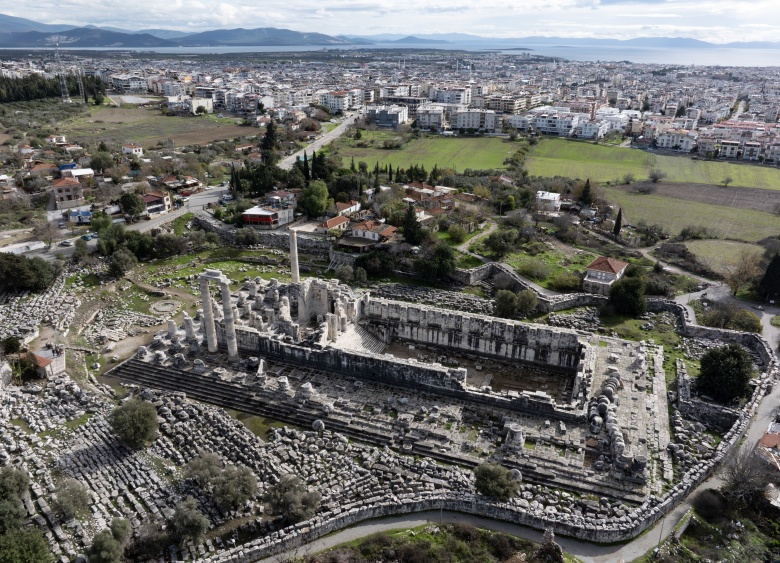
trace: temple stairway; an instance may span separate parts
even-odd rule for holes
[[[339,349],[358,352],[368,352],[378,354],[382,354],[387,346],[385,343],[361,326],[354,324],[350,324],[345,332],[340,335],[335,343],[332,343],[332,347]]]

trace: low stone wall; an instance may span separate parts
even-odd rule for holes
[[[747,348],[757,354],[763,366],[771,371],[776,362],[771,345],[762,337],[758,334],[703,326],[692,324],[688,311],[684,306],[673,301],[664,299],[650,298],[648,302],[648,311],[653,312],[667,311],[673,314],[677,317],[681,333],[688,337],[718,340],[739,344]]]
[[[197,215],[193,220],[193,224],[200,229],[209,232],[216,232],[226,243],[236,245],[236,228],[225,224],[218,220]],[[331,242],[327,239],[307,235],[299,232],[297,238],[299,251],[312,254],[323,255],[328,255],[331,247]],[[289,251],[289,232],[267,231],[257,231],[259,245],[270,248],[276,248]]]
[[[493,263],[489,263],[478,267],[470,269],[457,269],[449,276],[458,283],[464,285],[472,285],[478,282],[487,279],[493,275]]]

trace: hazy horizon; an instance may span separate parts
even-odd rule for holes
[[[362,0],[334,0],[326,6],[311,0],[267,0],[260,6],[246,0],[208,3],[201,0],[177,0],[168,4],[139,0],[131,9],[117,0],[109,0],[96,4],[80,0],[33,0],[23,3],[0,0],[0,13],[47,24],[110,27],[132,30],[167,29],[193,33],[215,29],[273,27],[332,35],[373,35],[377,34],[424,35],[435,33],[464,33],[499,39],[534,36],[605,39],[631,39],[639,37],[680,37],[718,43],[741,41],[777,41],[780,36],[780,8],[774,0],[760,0],[755,2],[716,0],[526,0],[507,5],[495,0],[485,0],[481,3],[433,0],[421,0],[412,5],[396,0],[369,2]]]

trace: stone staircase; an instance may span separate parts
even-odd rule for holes
[[[382,354],[387,346],[385,343],[361,326],[354,324],[350,324],[346,331],[340,335],[336,342],[332,344],[333,347],[339,349],[360,352],[369,352],[377,354]]]

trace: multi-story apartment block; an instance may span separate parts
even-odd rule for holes
[[[742,159],[745,160],[757,161],[760,159],[762,152],[762,146],[760,142],[752,141],[746,141],[743,146]]]
[[[354,93],[351,91],[344,90],[338,91],[327,92],[322,95],[319,102],[326,107],[332,113],[342,113],[348,110],[354,106]]]
[[[471,88],[439,88],[431,91],[431,99],[436,102],[443,103],[452,104],[469,105],[471,102]]]
[[[740,143],[738,141],[726,140],[722,140],[720,144],[720,152],[719,156],[723,158],[737,158],[739,150]]]
[[[449,123],[447,119],[444,106],[440,104],[426,104],[418,106],[416,113],[417,126],[421,129],[428,130],[436,130],[440,131],[448,127]]]
[[[695,146],[698,136],[698,132],[681,129],[670,129],[657,137],[656,142],[658,147],[673,150],[678,150],[684,152],[691,152]]]
[[[381,127],[390,127],[395,129],[407,122],[409,117],[408,110],[405,106],[371,106],[366,109],[366,120]]]
[[[490,133],[494,132],[496,127],[496,113],[492,110],[470,109],[468,110],[455,112],[453,116],[452,125],[453,129],[463,130],[482,131]]]
[[[498,113],[502,113],[512,115],[518,113],[526,108],[526,98],[524,97],[504,95],[492,95],[484,98],[484,105],[486,109],[492,110]]]
[[[112,74],[110,77],[110,86],[115,90],[121,93],[142,93],[147,92],[147,84],[145,79],[140,76],[125,74]]]

